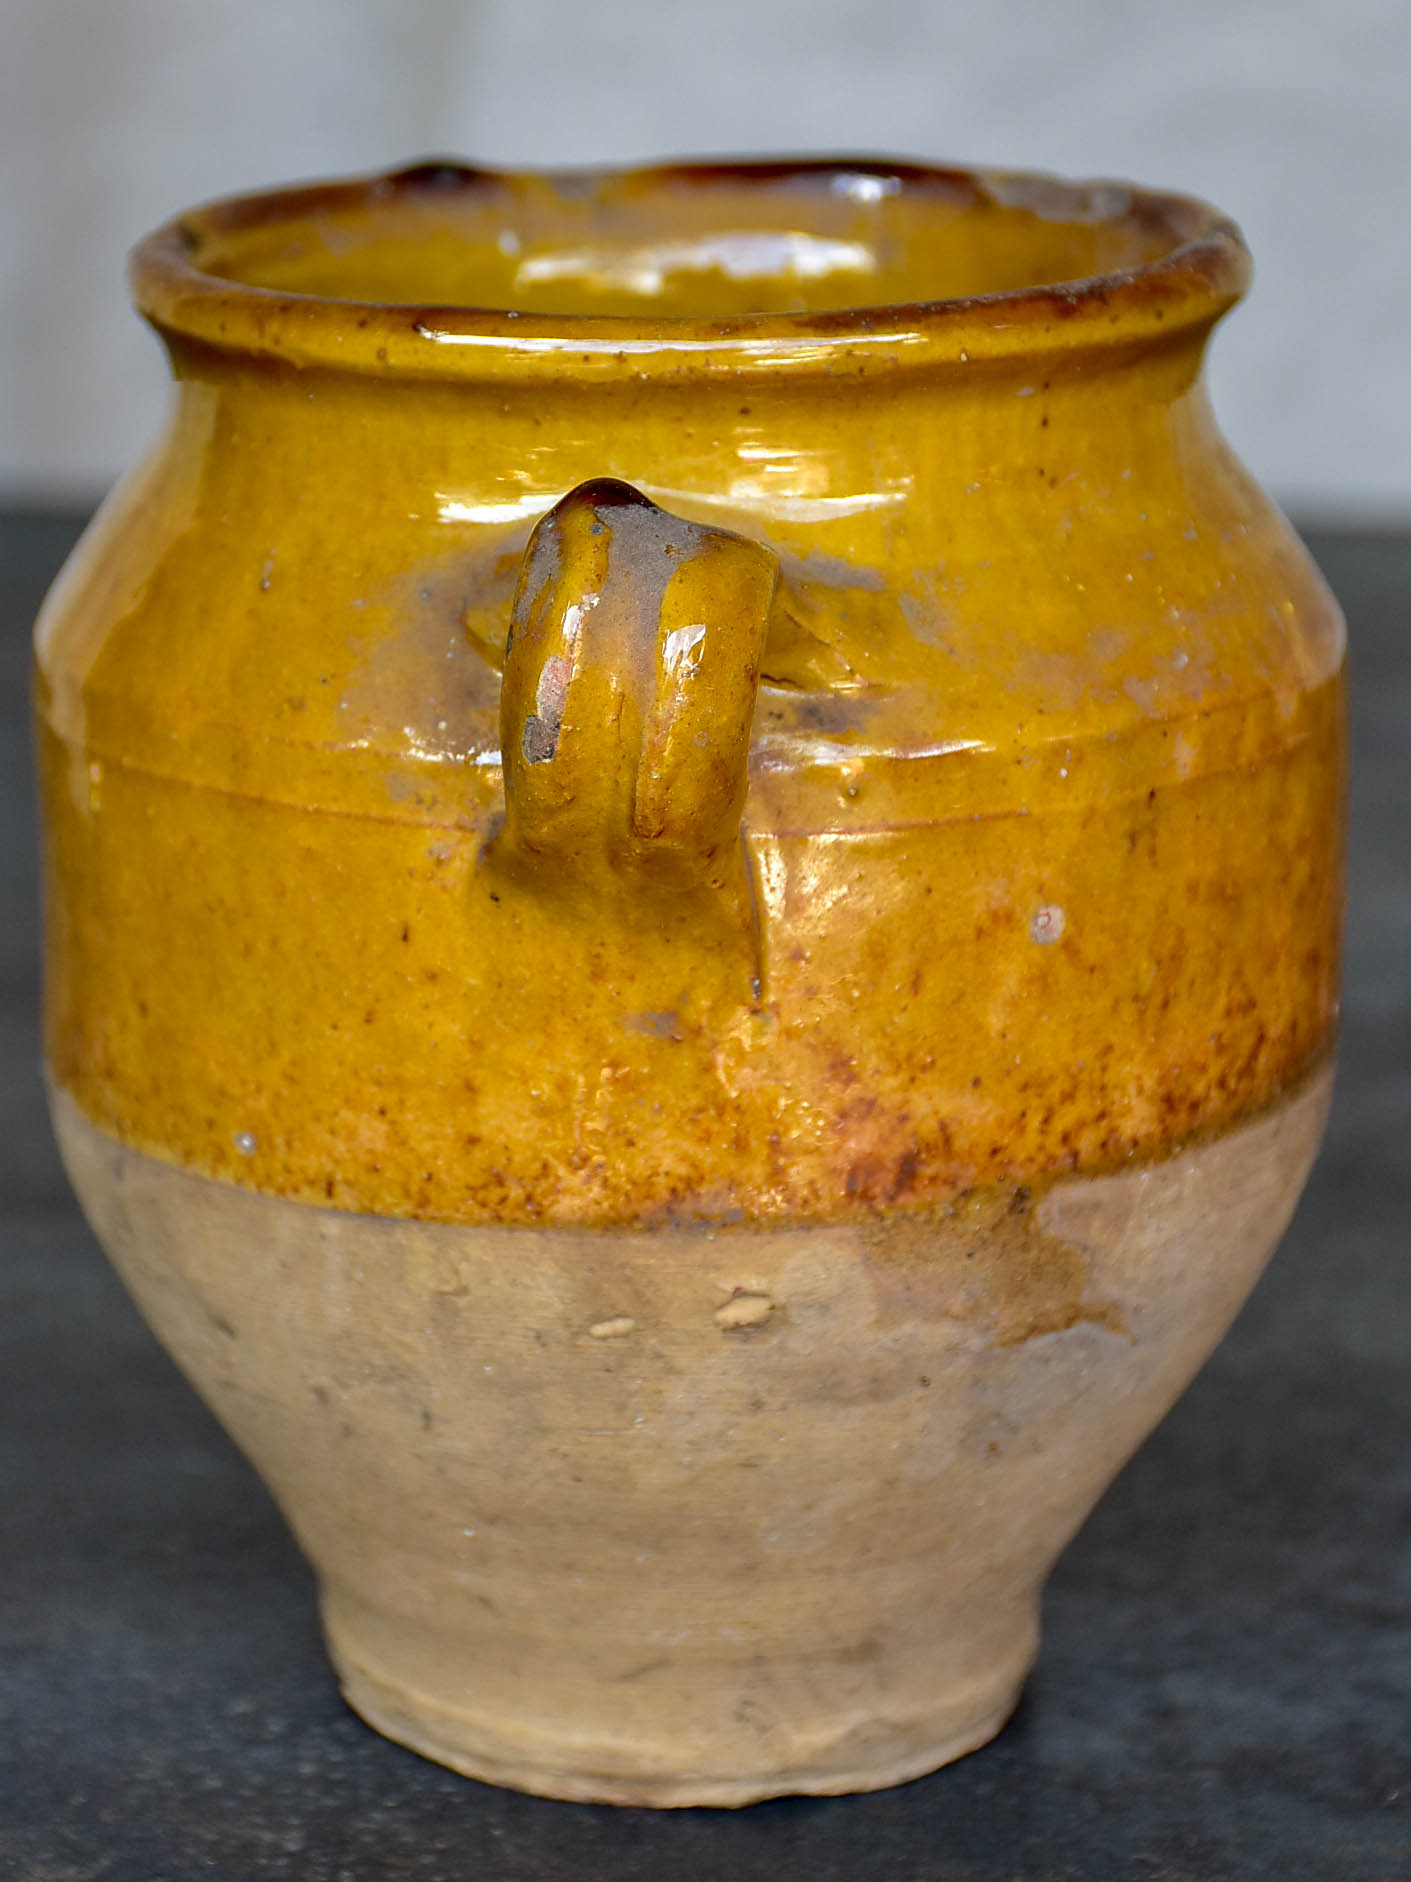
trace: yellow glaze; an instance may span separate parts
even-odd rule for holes
[[[107,504],[51,596],[36,634],[48,901],[47,1051],[52,1078],[96,1125],[138,1152],[271,1195],[390,1215],[503,1225],[832,1220],[1161,1155],[1265,1111],[1327,1052],[1335,1022],[1341,892],[1343,626],[1306,554],[1215,431],[1200,376],[1209,331],[1246,282],[1239,236],[1203,205],[1105,186],[841,162],[509,178],[448,166],[217,205],[163,231],[137,251],[137,299],[165,338],[178,383],[166,436]]]

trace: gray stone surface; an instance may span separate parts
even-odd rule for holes
[[[318,1640],[310,1578],[265,1493],[139,1322],[75,1212],[47,1132],[37,1076],[34,878],[25,673],[27,624],[77,527],[69,518],[0,517],[0,842],[7,909],[0,945],[0,1876],[22,1882],[381,1882],[695,1882],[1404,1882],[1411,1873],[1411,755],[1411,538],[1338,533],[1312,544],[1349,612],[1356,670],[1354,833],[1343,1069],[1327,1146],[1287,1242],[1227,1343],[1113,1489],[1058,1568],[1047,1599],[1045,1647],[1017,1718],[991,1747],[934,1777],[870,1798],[769,1803],[741,1813],[616,1811],[538,1801],[458,1779],[375,1736],[341,1705]]]

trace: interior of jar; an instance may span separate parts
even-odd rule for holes
[[[248,199],[240,213],[211,213],[188,222],[189,258],[202,272],[248,286],[361,303],[491,309],[529,315],[582,315],[709,321],[758,315],[811,314],[995,295],[1107,276],[1161,259],[1193,232],[1182,225],[1193,205],[1116,186],[861,164],[708,166],[633,172],[502,175],[451,165],[429,165],[369,184]]]

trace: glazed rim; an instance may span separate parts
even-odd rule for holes
[[[673,163],[640,168],[507,173],[441,159],[390,172],[229,197],[192,210],[150,234],[132,253],[131,276],[136,305],[162,334],[229,352],[354,372],[439,379],[508,379],[570,373],[575,379],[825,374],[852,377],[916,366],[964,368],[974,362],[1147,346],[1208,328],[1239,299],[1250,281],[1250,257],[1237,225],[1200,199],[1108,181],[1075,182],[1036,173],[941,167],[886,159],[845,157],[743,162]],[[580,200],[601,192],[779,185],[938,196],[1116,230],[1161,244],[1154,258],[1092,276],[951,298],[853,305],[822,311],[705,316],[667,315],[645,304],[641,314],[576,314],[335,297],[254,285],[220,274],[208,265],[211,250],[225,239],[320,217],[385,209],[401,199],[513,191],[532,182]]]

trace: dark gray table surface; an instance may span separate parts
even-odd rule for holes
[[[1411,536],[1321,532],[1312,544],[1350,616],[1355,688],[1354,840],[1342,1073],[1329,1138],[1290,1235],[1234,1332],[1163,1427],[1123,1474],[1057,1569],[1046,1600],[1044,1649],[1018,1715],[995,1744],[935,1776],[867,1798],[780,1801],[737,1813],[621,1811],[544,1802],[465,1781],[380,1739],[343,1707],[320,1649],[310,1577],[265,1492],[144,1329],[78,1216],[49,1137],[37,1075],[35,890],[27,722],[27,628],[43,590],[76,535],[73,518],[0,516],[0,826],[6,918],[0,926],[0,1379],[0,1875],[36,1882],[294,1882],[528,1882],[715,1882],[1127,1882],[1402,1882],[1411,1877],[1411,1064]]]

